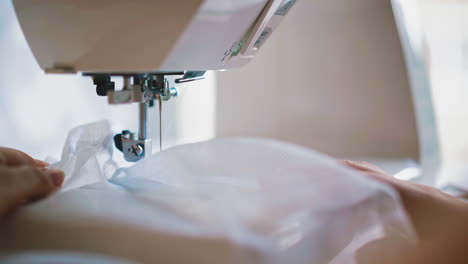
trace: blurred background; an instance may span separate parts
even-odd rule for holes
[[[463,15],[468,5],[462,1],[448,0],[394,1],[386,0],[300,0],[280,27],[263,47],[257,58],[245,68],[226,72],[209,73],[205,81],[182,85],[180,97],[165,104],[163,119],[163,142],[165,147],[227,136],[250,136],[275,138],[312,148],[338,158],[367,160],[377,163],[402,178],[420,177],[420,165],[429,184],[450,170],[465,171],[464,160],[468,159],[468,141],[462,140],[468,127],[464,125],[468,112],[464,101],[467,96],[467,51],[468,23]],[[91,79],[76,76],[44,75],[36,63],[21,32],[10,1],[0,1],[0,114],[0,145],[21,149],[39,158],[50,156],[58,159],[67,133],[72,127],[103,119],[113,120],[116,131],[128,128],[137,129],[136,106],[108,106],[105,98],[97,97]],[[152,138],[158,139],[158,113],[152,109]]]
[[[406,157],[417,159],[419,155],[416,125],[404,60],[390,2],[385,0],[358,0],[346,1],[315,0],[311,1],[299,1],[292,12],[253,62],[240,70],[217,73],[217,135],[240,135],[247,134],[273,137],[307,146],[340,157],[371,157],[387,159]]]
[[[461,0],[449,0],[445,1],[435,0],[414,0],[410,1],[394,0],[395,11],[400,28],[403,46],[406,54],[420,127],[420,137],[424,143],[421,152],[428,157],[427,161],[439,165],[431,168],[435,172],[432,177],[437,185],[441,186],[461,188],[465,193],[468,189],[468,141],[466,135],[468,135],[468,127],[465,121],[468,117],[468,106],[465,101],[468,95],[468,25],[467,20],[468,2]]]

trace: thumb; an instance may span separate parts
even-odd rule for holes
[[[39,199],[45,197],[57,189],[63,181],[64,176],[63,172],[56,170],[45,170],[35,167],[20,167],[16,168],[0,168],[0,190],[1,195],[0,200],[0,216],[13,209],[22,203],[35,199]]]

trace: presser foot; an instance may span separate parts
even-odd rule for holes
[[[135,139],[135,134],[125,129],[121,134],[114,135],[114,141],[116,148],[120,150],[124,155],[125,160],[129,162],[136,162],[152,154],[151,145],[151,139]]]

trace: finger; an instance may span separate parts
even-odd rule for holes
[[[401,181],[397,179],[392,176],[385,173],[375,172],[371,172],[364,172],[364,174],[371,178],[388,185],[399,190],[400,189],[403,187],[404,187],[404,182]]]
[[[346,161],[341,161],[343,164],[347,166],[361,171],[368,172],[376,172],[386,174],[386,172],[382,169],[376,166],[369,163],[356,161],[344,160]]]
[[[47,174],[50,176],[56,187],[61,187],[64,181],[65,175],[63,171],[55,169],[50,169],[52,170],[47,170],[46,173]]]
[[[22,199],[26,200],[30,198],[35,197],[45,196],[55,190],[56,186],[52,178],[48,172],[44,170],[38,168],[28,167],[23,167],[17,168],[10,169],[10,173],[9,177],[13,177],[12,183],[14,184],[12,190],[16,190],[14,195],[18,199]]]
[[[369,177],[386,184],[390,185],[395,188],[401,188],[403,183],[399,180],[390,175],[383,170],[378,167],[368,163],[364,162],[360,162],[345,160],[347,161],[341,161],[343,164],[351,168],[363,173]]]
[[[25,166],[27,165],[32,166],[36,166],[36,164],[33,158],[27,154],[23,152],[14,149],[6,148],[0,148],[0,165],[13,166],[11,167]]]
[[[39,167],[44,168],[50,165],[49,163],[41,160],[35,159],[34,162],[35,166]]]
[[[6,203],[3,207],[5,212],[11,210],[23,202],[38,199],[45,197],[57,189],[63,181],[63,173],[55,170],[45,170],[35,167],[21,167],[17,168],[2,168],[0,172],[2,174],[0,178],[0,187],[3,193],[3,201],[0,201]]]
[[[346,165],[355,168],[359,170],[370,171],[375,171],[384,172],[383,170],[376,166],[372,164],[365,162],[359,161],[355,161],[347,160],[343,162]]]

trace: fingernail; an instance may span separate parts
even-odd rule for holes
[[[51,178],[56,186],[59,187],[61,186],[64,180],[64,172],[60,170],[54,169],[49,169],[51,170],[47,170],[46,172]]]

